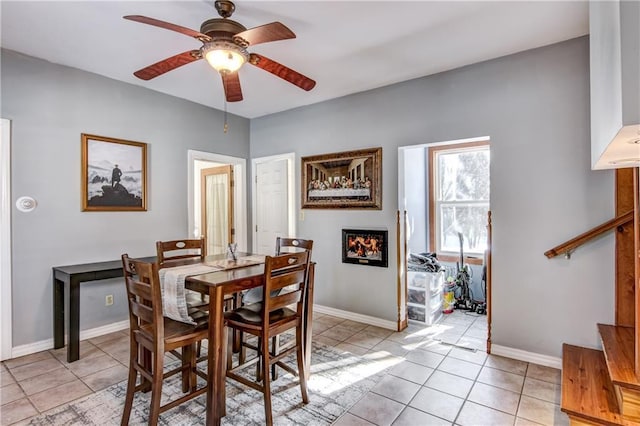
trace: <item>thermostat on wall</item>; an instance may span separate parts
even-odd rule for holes
[[[30,212],[34,210],[36,208],[37,204],[36,200],[34,198],[27,196],[23,196],[19,198],[18,198],[16,202],[16,206],[19,211],[24,212]]]

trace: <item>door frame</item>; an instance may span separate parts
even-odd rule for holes
[[[198,237],[201,235],[195,235],[195,214],[200,215],[200,209],[195,213],[194,203],[196,197],[201,198],[200,193],[194,195],[195,189],[195,179],[200,179],[195,174],[195,161],[206,161],[224,164],[229,164],[233,166],[234,186],[234,214],[235,236],[239,251],[248,251],[246,201],[246,193],[247,189],[246,180],[246,159],[242,158],[207,152],[192,150],[188,150],[188,231],[190,236]]]
[[[288,227],[289,237],[293,237],[296,235],[297,225],[295,218],[295,204],[296,184],[294,176],[295,166],[295,152],[281,154],[263,157],[253,158],[251,161],[251,169],[252,175],[251,179],[252,197],[252,247],[256,248],[257,240],[256,226],[257,220],[257,164],[283,160],[287,160],[287,196],[288,204],[287,208],[288,214]]]
[[[10,359],[12,355],[12,293],[11,232],[11,171],[10,167],[11,159],[11,122],[7,119],[0,119],[0,195],[0,245],[0,307],[1,311],[0,324],[1,343],[0,352],[0,360]]]
[[[398,271],[397,288],[398,314],[398,329],[403,324],[408,322],[408,315],[407,304],[408,300],[407,287],[407,276],[406,272],[408,244],[408,236],[411,232],[411,227],[407,215],[405,170],[404,155],[407,150],[414,149],[424,149],[426,154],[426,150],[430,147],[444,145],[468,143],[481,142],[488,142],[491,148],[491,136],[481,136],[472,138],[416,144],[398,147],[398,196],[397,227],[399,228],[397,244],[397,248],[399,260],[398,263],[402,269]],[[487,334],[488,350],[487,352],[490,353],[491,320],[492,321],[491,287],[488,283],[485,298],[487,305],[487,316],[488,330]],[[491,242],[489,239],[489,255],[492,251]],[[487,267],[490,268],[491,258],[487,259]],[[489,208],[491,212],[491,201]],[[426,203],[428,206],[428,199]]]

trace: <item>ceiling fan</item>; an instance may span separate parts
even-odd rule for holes
[[[189,63],[205,58],[221,75],[227,102],[237,102],[243,99],[238,70],[247,62],[307,91],[311,90],[316,85],[315,81],[279,63],[259,54],[247,52],[247,48],[257,44],[295,38],[295,34],[279,21],[248,29],[239,23],[228,18],[235,12],[234,2],[227,0],[217,0],[214,4],[221,18],[213,18],[202,23],[199,32],[185,27],[141,15],[129,15],[122,18],[177,32],[195,38],[203,43],[202,47],[175,55],[134,72],[135,76],[146,81]]]

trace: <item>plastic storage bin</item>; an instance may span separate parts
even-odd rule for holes
[[[438,321],[442,315],[443,301],[443,297],[444,271],[434,273],[428,272],[412,271],[408,271],[408,310],[407,314],[410,321],[421,323],[426,325],[430,325]]]

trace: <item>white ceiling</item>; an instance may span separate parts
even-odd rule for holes
[[[256,67],[245,65],[240,72],[244,101],[228,104],[229,112],[252,118],[355,93],[574,38],[588,33],[588,3],[584,1],[467,1],[249,1],[237,0],[233,18],[248,28],[275,21],[281,21],[296,33],[297,39],[274,42],[250,47],[248,51],[262,54],[316,80],[318,85],[310,92],[306,92]],[[138,14],[166,21],[199,31],[201,22],[218,16],[212,0],[184,1],[4,1],[0,2],[2,47],[186,99],[218,109],[224,109],[224,96],[220,77],[203,61],[195,62],[148,81],[142,81],[131,75],[135,71],[174,54],[201,47],[199,41],[175,32],[122,19],[123,15]]]

